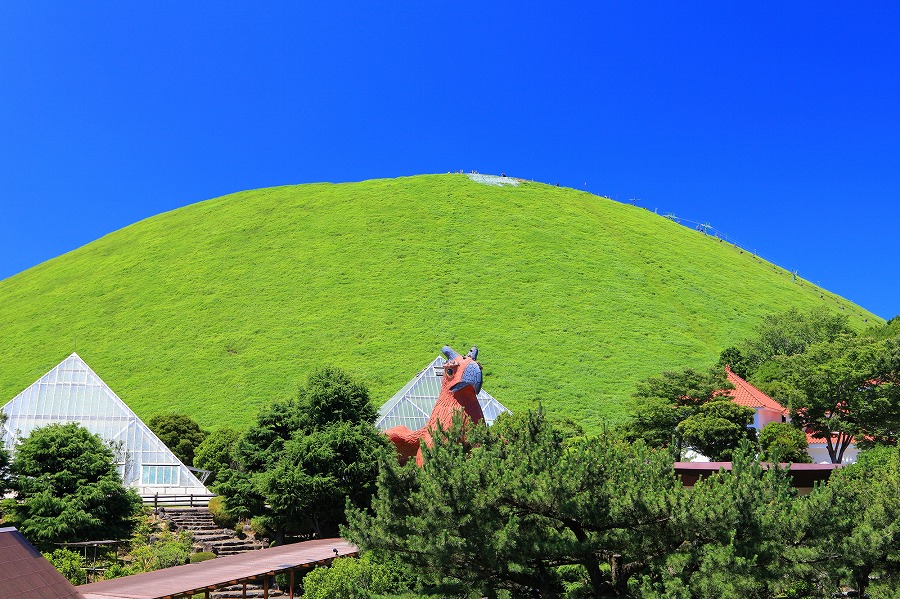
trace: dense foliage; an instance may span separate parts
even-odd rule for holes
[[[10,478],[10,468],[11,460],[10,453],[2,443],[0,443],[0,498],[10,490]],[[7,419],[6,412],[0,411],[0,427],[1,429]],[[2,512],[0,512],[0,516],[2,516]]]
[[[625,436],[631,440],[642,440],[652,447],[668,447],[674,459],[682,459],[689,448],[716,461],[727,461],[743,439],[755,440],[756,433],[752,427],[753,413],[751,409],[739,406],[720,396],[722,390],[734,388],[727,380],[723,367],[716,367],[703,371],[690,369],[653,376],[639,383],[633,398],[633,416],[624,426]]]
[[[75,541],[128,538],[133,527],[133,518],[140,507],[140,499],[134,491],[125,488],[114,461],[113,452],[95,435],[76,423],[50,425],[36,429],[17,446],[12,466],[16,499],[6,502],[6,520],[20,530],[30,542],[40,548],[52,548],[55,543]]]
[[[731,471],[721,471],[685,489],[673,472],[671,454],[647,447],[641,440],[631,444],[610,433],[566,439],[541,413],[502,418],[495,428],[454,429],[437,439],[422,468],[389,460],[384,464],[371,510],[350,507],[347,536],[365,551],[379,551],[401,560],[418,580],[418,593],[446,597],[568,597],[717,598],[828,597],[849,587],[868,592],[870,597],[895,597],[900,579],[900,463],[896,448],[882,448],[863,455],[859,463],[834,472],[830,482],[801,497],[794,492],[787,471],[759,462],[753,445],[745,439],[734,454]],[[333,571],[330,589],[361,576],[349,568],[345,577]]]
[[[317,568],[303,578],[304,599],[366,599],[378,594],[401,592],[408,589],[414,583],[404,565],[388,560],[378,560],[374,552],[370,552],[359,558],[338,558],[328,567]]]
[[[786,374],[784,381],[788,384],[779,395],[792,409],[792,421],[825,440],[832,462],[839,464],[847,447],[852,440],[860,447],[870,447],[877,443],[896,444],[900,433],[900,338],[878,340],[844,337],[832,342],[814,344],[801,354],[779,361]]]
[[[812,460],[808,452],[808,442],[806,434],[793,423],[770,422],[759,432],[760,458],[766,461],[800,463],[810,463]]]
[[[199,424],[186,414],[167,413],[154,416],[148,423],[149,427],[186,466],[194,466],[195,449],[207,438],[208,433],[200,428]]]
[[[87,583],[87,564],[83,555],[77,552],[64,548],[58,548],[50,552],[45,552],[43,555],[66,579],[74,585],[81,585]]]
[[[240,518],[258,517],[275,535],[275,542],[280,544],[286,534],[334,536],[344,519],[345,501],[358,506],[367,505],[374,490],[380,459],[388,454],[388,440],[372,424],[376,416],[365,387],[337,369],[324,368],[313,373],[294,399],[276,403],[259,413],[256,424],[240,439],[234,452],[238,467],[220,472],[216,490],[224,496],[227,511]]]
[[[840,463],[851,442],[860,447],[870,447],[880,444],[896,444],[900,427],[900,329],[893,323],[875,326],[859,334],[850,329],[847,317],[820,309],[807,312],[792,311],[767,317],[759,326],[754,336],[722,353],[720,363],[737,363],[749,380],[791,410],[791,421],[794,426],[813,434],[824,441],[832,462]]]
[[[234,457],[237,444],[241,437],[241,432],[229,427],[223,427],[212,432],[196,449],[194,457],[194,466],[200,469],[209,470],[210,474],[206,481],[207,486],[211,487],[215,484],[218,474],[227,469],[236,469],[238,465]]]
[[[495,596],[502,591],[517,596],[653,596],[677,588],[703,595],[705,589],[721,586],[726,571],[731,588],[773,589],[781,579],[777,565],[782,549],[779,539],[793,496],[786,474],[777,468],[764,470],[753,459],[750,443],[735,455],[735,470],[709,478],[688,492],[675,477],[669,452],[650,449],[643,442],[629,443],[607,433],[566,441],[541,413],[519,416],[492,431],[482,427],[467,431],[463,442],[461,429],[452,430],[427,451],[424,468],[385,463],[372,510],[350,509],[348,536],[365,550],[377,549],[398,556],[416,572],[425,585],[449,596]],[[765,565],[767,574],[757,572]]]

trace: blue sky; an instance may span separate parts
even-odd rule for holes
[[[0,278],[5,278],[143,218],[201,200],[244,189],[315,181],[348,181],[470,169],[571,186],[709,224],[768,259],[887,318],[900,314],[900,246],[897,233],[900,163],[900,9],[895,3],[568,3],[320,3],[253,6],[249,3],[63,3],[6,1],[0,14]]]

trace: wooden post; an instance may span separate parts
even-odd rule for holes
[[[246,599],[247,586],[247,582],[243,582],[242,589],[242,599]]]
[[[268,575],[264,575],[263,587],[264,593],[263,599],[269,599],[269,582]]]
[[[295,570],[291,568],[290,572],[289,581],[289,599],[294,599],[294,574]]]

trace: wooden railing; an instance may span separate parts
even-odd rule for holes
[[[193,494],[187,495],[165,495],[156,494],[152,495],[141,495],[144,505],[152,505],[155,510],[162,506],[179,506],[200,507],[207,506],[213,495],[197,495]]]

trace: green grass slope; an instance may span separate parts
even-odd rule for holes
[[[263,403],[290,395],[317,364],[339,365],[368,384],[375,402],[385,401],[448,343],[462,351],[477,343],[485,370],[485,388],[514,411],[534,407],[540,400],[551,413],[570,415],[593,429],[604,419],[617,421],[636,380],[665,369],[713,363],[722,348],[748,335],[762,315],[792,307],[842,306],[859,327],[881,321],[873,314],[799,279],[739,249],[646,211],[575,190],[525,182],[516,187],[492,187],[473,182],[463,175],[431,175],[343,184],[312,184],[240,192],[152,217],[0,282],[0,403],[9,400],[75,349],[143,419],[170,410],[185,411],[206,427],[245,424]]]

